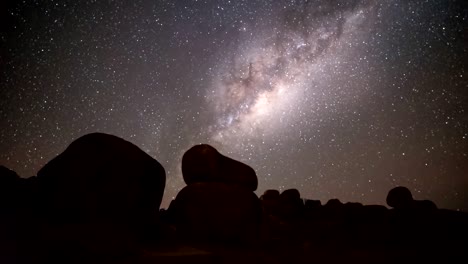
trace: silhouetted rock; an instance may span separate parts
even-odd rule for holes
[[[343,204],[339,199],[330,199],[324,206],[328,209],[338,209],[342,208]]]
[[[0,166],[0,208],[4,210],[8,208],[10,209],[16,206],[17,201],[19,194],[18,194],[20,186],[20,182],[21,180],[17,173],[3,166]]]
[[[329,220],[327,221],[342,221],[345,213],[345,207],[343,203],[338,199],[331,199],[323,206],[322,210],[324,219],[325,218]]]
[[[184,180],[187,185],[199,182],[223,182],[229,184],[235,184],[243,186],[252,191],[257,189],[258,181],[255,171],[250,166],[220,154],[216,149],[209,145],[205,144],[201,144],[193,147],[184,153],[182,160],[182,171]]]
[[[280,195],[279,200],[279,213],[281,218],[285,220],[291,220],[300,217],[302,214],[304,209],[304,205],[303,201],[300,197],[300,192],[296,189],[288,189],[283,191]]]
[[[21,178],[13,171],[3,166],[0,166],[0,214],[14,214],[31,213],[34,208],[37,201],[37,177]]]
[[[266,190],[262,196],[260,198],[263,209],[263,212],[267,215],[276,215],[278,214],[278,210],[279,200],[280,194],[278,190],[274,190],[270,189],[271,190]]]
[[[187,186],[180,191],[167,210],[158,210],[165,184],[165,172],[161,165],[134,145],[114,136],[96,133],[85,136],[75,141],[61,154],[41,169],[38,177],[21,178],[14,172],[0,165],[0,263],[185,263],[192,262],[235,263],[240,262],[305,263],[380,262],[391,263],[410,258],[418,262],[465,263],[468,244],[468,213],[440,209],[430,200],[414,200],[409,190],[404,187],[393,188],[388,194],[387,203],[395,210],[379,205],[364,205],[352,202],[343,203],[336,199],[330,199],[323,207],[319,200],[302,200],[298,189],[288,189],[281,193],[277,190],[266,190],[259,200],[253,192],[257,187],[257,178],[252,168],[222,155],[209,145],[197,145],[184,154],[182,168]],[[197,258],[186,251],[203,248],[203,258]],[[143,234],[155,243],[141,243]],[[256,247],[244,247],[253,243]],[[339,256],[330,261],[330,256]]]
[[[266,190],[262,196],[259,198],[262,200],[275,200],[279,199],[280,193],[278,190],[270,189],[268,190]]]
[[[30,244],[38,230],[36,214],[38,210],[37,205],[37,181],[36,177],[24,178],[20,178],[15,172],[0,165],[0,263],[15,263],[19,262],[19,256],[24,255],[24,249]]]
[[[235,185],[229,185],[224,183],[212,182],[205,183],[194,183],[187,186],[179,192],[169,211],[174,214],[177,226],[177,232],[182,236],[191,240],[199,242],[207,241],[210,242],[247,242],[255,239],[258,234],[258,230],[261,218],[261,206],[258,197],[252,192],[245,188]]]
[[[413,200],[412,194],[411,193],[408,188],[401,186],[394,188],[390,190],[387,196],[386,201],[389,206],[394,208],[397,209],[407,209],[411,208]]]
[[[19,177],[16,172],[2,165],[0,165],[0,183],[4,184],[9,182],[14,181],[17,179],[19,179]]]
[[[59,239],[65,232],[71,241],[74,237],[78,241],[84,239],[83,243],[91,244],[94,240],[102,242],[107,237],[111,238],[120,235],[125,238],[131,236],[144,234],[152,223],[157,215],[162,198],[165,185],[165,170],[157,161],[133,144],[115,136],[99,133],[92,133],[84,136],[72,142],[66,150],[44,166],[38,173],[42,207],[48,220],[47,224]],[[113,232],[112,236],[104,235]],[[83,232],[75,232],[83,228]]]
[[[314,200],[306,199],[304,203],[306,211],[307,210],[312,210],[319,209],[322,205],[320,200]]]
[[[17,215],[18,199],[21,195],[19,192],[20,178],[15,172],[3,166],[0,166],[0,263],[13,263],[16,255],[18,234],[16,231],[17,221]]]
[[[429,200],[414,200],[413,202],[413,206],[416,210],[421,211],[432,211],[437,210],[437,207],[435,203]]]
[[[297,201],[301,199],[299,191],[296,189],[286,189],[288,190],[284,190],[280,195],[280,199],[284,201],[286,200],[293,201]]]

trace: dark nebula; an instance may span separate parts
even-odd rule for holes
[[[36,175],[38,170],[80,136],[93,132],[113,134],[135,144],[160,162],[166,170],[167,180],[162,207],[166,207],[184,185],[181,172],[182,154],[196,144],[206,143],[255,169],[258,177],[257,195],[268,189],[298,189],[304,198],[326,201],[332,198],[369,204],[384,204],[388,191],[396,186],[408,186],[416,199],[433,201],[441,208],[468,210],[468,108],[467,49],[468,7],[465,1],[344,1],[339,0],[293,1],[71,1],[3,1],[1,5],[0,64],[0,163],[24,177]]]

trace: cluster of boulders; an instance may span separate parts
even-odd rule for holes
[[[414,200],[410,191],[404,187],[397,187],[391,190],[387,197],[387,203],[392,209],[378,205],[363,205],[359,203],[343,203],[337,199],[331,199],[324,205],[318,200],[303,199],[297,189],[277,190],[267,190],[259,199],[255,193],[258,183],[255,171],[247,165],[223,155],[210,145],[202,144],[194,146],[183,155],[182,162],[183,179],[187,185],[180,191],[167,210],[159,209],[164,190],[166,177],[164,168],[154,159],[133,144],[115,136],[99,133],[92,133],[84,136],[71,143],[66,150],[48,163],[35,176],[25,179],[18,176],[15,172],[0,165],[0,263],[33,263],[68,262],[83,263],[103,257],[121,260],[133,256],[146,244],[188,243],[192,245],[233,245],[264,250],[274,255],[289,250],[287,256],[304,254],[320,247],[334,248],[339,247],[353,248],[359,246],[366,248],[385,247],[397,248],[404,244],[404,251],[418,246],[421,253],[434,245],[450,249],[467,246],[468,228],[468,216],[464,213],[438,209],[433,202],[426,200]]]
[[[172,201],[168,210],[174,220],[178,233],[184,239],[199,243],[207,242],[230,243],[247,243],[255,239],[261,220],[261,208],[259,200],[254,192],[257,188],[258,182],[255,171],[247,165],[222,155],[210,145],[202,144],[193,147],[184,154],[182,160],[182,170],[183,178],[187,186],[180,191],[174,201]]]
[[[263,210],[262,231],[262,243],[266,245],[295,246],[300,247],[305,244],[318,246],[322,245],[347,247],[362,246],[393,246],[397,247],[402,245],[425,248],[429,245],[434,245],[438,239],[445,239],[449,245],[467,243],[468,228],[463,226],[468,224],[468,215],[447,210],[438,209],[432,201],[424,200],[414,200],[410,191],[405,187],[398,186],[388,192],[387,201],[388,205],[391,209],[381,205],[366,205],[351,202],[343,203],[337,199],[331,199],[323,205],[320,200],[310,200],[301,198],[298,190],[294,189],[285,190],[281,193],[277,190],[267,190],[260,198]]]
[[[128,253],[142,241],[154,227],[165,186],[165,170],[157,161],[133,144],[115,136],[99,133],[94,133],[83,136],[71,143],[66,150],[48,163],[34,176],[24,180],[4,167],[0,171],[1,190],[2,214],[10,206],[10,211],[0,222],[9,232],[9,239],[1,239],[1,247],[13,243],[18,245],[14,248],[20,251],[13,254],[5,253],[4,255],[21,258],[12,262],[29,262],[23,258],[49,260],[62,254],[72,256],[103,254],[116,256]]]

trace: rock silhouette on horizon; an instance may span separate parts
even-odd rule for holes
[[[261,221],[261,208],[259,199],[253,192],[257,187],[258,181],[254,170],[247,165],[222,155],[212,146],[205,144],[201,144],[190,148],[182,157],[182,173],[187,186],[182,189],[171,204],[170,210],[175,217],[178,230],[183,237],[200,242],[208,241],[249,243],[249,241],[254,240]]]
[[[390,190],[387,196],[386,201],[389,206],[397,210],[434,210],[438,208],[435,203],[429,200],[414,200],[411,191],[407,188],[402,186],[398,186]]]
[[[71,217],[86,220],[94,218],[104,218],[109,217],[118,221],[126,221],[136,226],[141,225],[141,220],[150,216],[158,211],[164,191],[166,177],[164,169],[160,163],[133,144],[118,137],[101,133],[91,133],[83,136],[74,141],[60,154],[40,169],[37,176],[41,189],[41,195],[47,208],[60,214],[53,217],[62,217],[61,214],[70,213]]]
[[[151,231],[156,222],[165,186],[165,170],[157,161],[133,144],[116,136],[100,133],[91,133],[83,136],[75,140],[60,154],[40,169],[34,183],[37,191],[28,203],[34,203],[32,217],[33,221],[29,232],[23,242],[27,244],[18,247],[23,251],[19,257],[29,256],[33,259],[40,259],[44,261],[70,261],[69,256],[81,257],[86,255],[117,256],[127,254],[135,249]]]
[[[222,182],[230,185],[234,184],[243,186],[254,192],[258,186],[258,180],[255,171],[248,165],[225,156],[220,153],[212,146],[205,144],[200,144],[194,146],[185,152],[182,159],[182,172],[184,181],[188,185],[198,182]]]
[[[271,189],[265,191],[259,200],[255,192],[258,182],[255,171],[247,165],[223,155],[207,144],[197,145],[187,150],[182,159],[183,178],[187,184],[177,195],[167,210],[159,209],[165,185],[165,170],[158,162],[131,143],[115,136],[93,132],[70,143],[66,150],[44,166],[35,177],[22,178],[8,168],[0,166],[0,263],[233,263],[311,263],[339,263],[348,262],[371,263],[399,263],[403,258],[421,262],[462,263],[458,259],[468,260],[468,213],[439,209],[431,200],[415,200],[409,189],[400,185],[388,191],[387,202],[390,209],[382,205],[365,205],[355,202],[343,202],[334,197],[322,204],[320,200],[304,199],[298,190],[291,188],[282,191]],[[199,253],[192,255],[185,251],[194,250]]]

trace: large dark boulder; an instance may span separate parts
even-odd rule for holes
[[[259,227],[261,219],[261,206],[258,197],[252,192],[247,189],[240,186],[216,182],[209,182],[207,183],[194,183],[187,186],[180,191],[172,204],[169,210],[176,220],[177,231],[180,236],[191,240],[195,242],[230,242],[248,243],[255,240],[258,235]]]
[[[209,145],[205,144],[198,145],[195,145],[184,154],[182,160],[182,171],[184,180],[187,185],[199,182],[219,182],[243,186],[252,191],[256,191],[258,184],[258,180],[255,171],[250,166],[220,154],[216,149]]]
[[[389,206],[394,208],[397,209],[408,209],[412,207],[413,202],[413,198],[411,193],[408,188],[402,186],[398,186],[390,190],[387,196],[386,201]]]
[[[41,207],[45,216],[47,225],[53,230],[57,230],[57,238],[68,232],[69,239],[73,240],[74,236],[77,240],[88,238],[85,243],[92,242],[96,236],[102,238],[108,237],[104,233],[125,234],[143,234],[145,230],[157,216],[165,187],[165,170],[157,161],[133,144],[115,136],[99,133],[93,133],[84,136],[72,142],[66,150],[48,163],[39,171],[37,178],[39,185]],[[116,227],[111,231],[98,226]],[[80,229],[88,230],[84,236],[82,232],[75,232]],[[106,230],[103,234],[99,234],[100,230]]]

